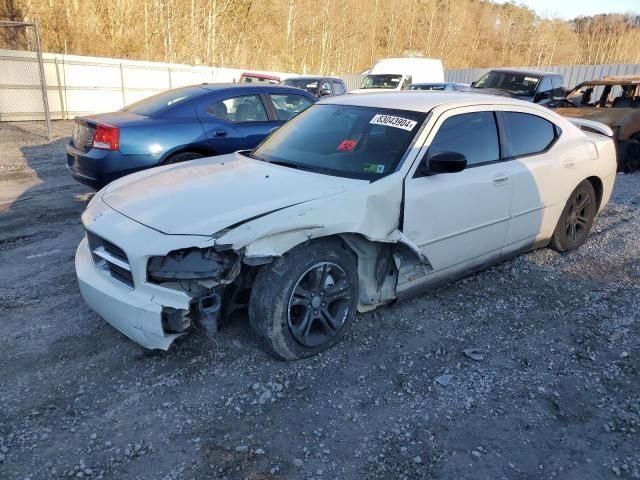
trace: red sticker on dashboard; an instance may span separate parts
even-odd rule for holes
[[[343,140],[339,145],[337,148],[337,151],[349,152],[354,150],[358,142],[357,140]]]

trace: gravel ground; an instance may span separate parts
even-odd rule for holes
[[[290,364],[271,359],[252,342],[245,318],[225,328],[215,340],[192,336],[180,341],[168,352],[147,352],[117,332],[84,305],[75,280],[73,261],[75,249],[83,234],[79,218],[91,191],[69,179],[63,161],[70,123],[55,123],[57,138],[51,145],[31,133],[36,124],[0,125],[0,334],[5,340],[0,356],[0,479],[104,478],[131,479],[492,479],[561,479],[640,478],[640,241],[640,173],[619,176],[612,202],[599,216],[587,245],[565,256],[546,249],[527,254],[413,300],[358,317],[343,342],[325,354]]]

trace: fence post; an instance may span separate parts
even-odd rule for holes
[[[126,96],[124,78],[123,66],[121,62],[119,66],[120,70],[121,88],[121,90],[123,109],[126,105]]]
[[[48,141],[52,142],[52,131],[47,89],[45,74],[40,41],[39,28],[39,23],[38,19],[35,19],[34,26],[36,45],[40,79],[42,94],[47,131]]]
[[[59,64],[58,59],[56,56],[54,59],[55,66],[59,97],[61,113],[61,119],[66,121],[67,117],[65,111],[64,97],[63,96],[61,78],[59,70]]]

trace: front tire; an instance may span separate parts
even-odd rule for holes
[[[594,189],[590,181],[584,180],[573,190],[561,215],[551,240],[551,247],[560,252],[570,251],[578,248],[586,241],[597,212],[596,197]]]
[[[357,309],[359,292],[356,259],[338,240],[322,240],[305,245],[298,246],[258,272],[251,294],[249,309],[250,326],[270,354],[281,359],[292,360],[305,358],[324,351],[337,343],[353,320]]]

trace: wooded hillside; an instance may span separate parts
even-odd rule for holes
[[[606,15],[579,18],[570,22],[538,18],[532,10],[513,4],[497,4],[484,0],[84,0],[0,0],[0,19],[25,20],[40,19],[43,51],[88,55],[286,71],[325,73],[354,73],[366,69],[378,58],[394,56],[419,55],[443,59],[446,68],[594,63],[640,63],[640,16],[624,15]],[[17,40],[0,31],[0,47]]]

